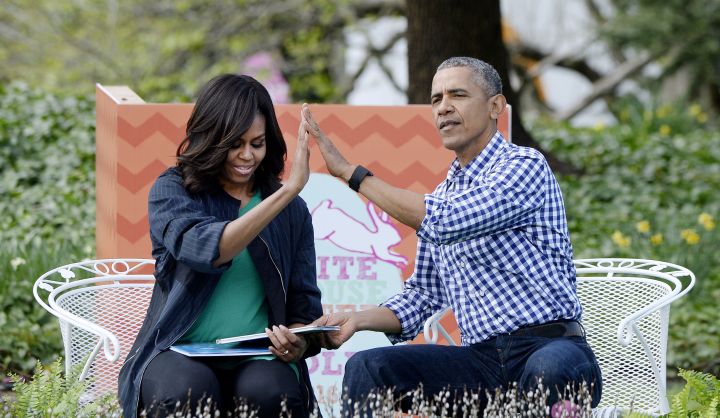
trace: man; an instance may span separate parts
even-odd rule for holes
[[[444,181],[430,194],[422,195],[391,186],[358,165],[349,163],[322,132],[305,104],[302,113],[332,175],[348,180],[348,184],[402,223],[417,229],[418,242],[415,272],[405,283],[403,291],[374,309],[350,313],[332,313],[316,322],[342,326],[339,331],[326,335],[326,347],[337,348],[359,330],[384,331],[393,343],[415,338],[429,316],[447,306],[452,306],[460,329],[462,346],[416,345],[377,348],[355,354],[346,365],[343,385],[350,400],[359,400],[378,387],[393,387],[398,395],[414,390],[422,382],[424,393],[430,396],[444,389],[453,391],[505,388],[515,381],[522,391],[534,390],[540,378],[549,390],[551,406],[559,399],[558,391],[583,381],[592,385],[593,407],[600,401],[601,377],[597,361],[586,341],[580,321],[582,310],[576,292],[576,280],[562,195],[557,182],[542,155],[535,150],[508,144],[497,129],[497,120],[506,104],[499,75],[491,65],[470,57],[449,58],[439,66],[432,82],[431,98],[433,117],[444,146],[457,154]]]

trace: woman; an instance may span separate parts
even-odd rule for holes
[[[237,399],[244,399],[263,416],[279,417],[282,398],[293,416],[307,416],[315,401],[304,358],[317,354],[320,348],[287,330],[291,327],[308,324],[322,315],[319,289],[316,284],[315,255],[311,216],[303,200],[297,196],[309,179],[307,126],[303,120],[299,129],[297,149],[289,177],[284,184],[279,183],[286,155],[286,148],[268,91],[250,76],[222,75],[208,82],[202,89],[187,125],[186,136],[178,148],[177,165],[160,174],[149,194],[149,215],[156,281],[145,321],[119,375],[119,397],[126,417],[134,417],[144,408],[150,416],[164,416],[174,410],[177,403],[195,408],[200,400],[209,398],[223,411],[233,411]],[[264,332],[271,338],[273,356],[254,358],[210,358],[186,357],[168,349],[172,344],[214,341],[218,338]]]

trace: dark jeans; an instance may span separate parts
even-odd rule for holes
[[[226,416],[226,412],[234,410],[236,406],[235,399],[244,398],[252,407],[259,408],[259,416],[276,418],[280,415],[282,398],[287,397],[287,406],[293,417],[307,417],[308,411],[302,406],[301,388],[296,374],[286,363],[275,360],[249,360],[234,368],[228,370],[213,366],[213,360],[191,358],[172,351],[165,351],[156,356],[148,366],[143,376],[141,391],[141,407],[145,407],[149,418],[164,417],[174,412],[178,401],[183,408],[190,399],[190,411],[194,412],[199,402],[210,396],[221,410],[221,416]]]
[[[525,392],[535,389],[539,378],[550,391],[548,402],[551,406],[559,399],[558,390],[562,392],[566,385],[583,381],[593,384],[592,395],[592,407],[596,406],[600,400],[602,387],[600,370],[595,356],[584,337],[562,337],[556,338],[502,335],[487,341],[466,347],[415,344],[377,348],[356,353],[346,364],[343,385],[348,400],[361,402],[371,392],[379,388],[394,388],[395,399],[414,390],[422,383],[424,396],[430,397],[442,391],[457,392],[460,398],[465,390],[482,390],[507,389],[512,382],[517,382],[519,389]],[[401,404],[406,410],[411,403],[406,397]]]

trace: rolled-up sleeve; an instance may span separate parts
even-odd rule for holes
[[[415,338],[423,328],[425,322],[431,315],[447,306],[447,300],[446,291],[433,265],[428,244],[420,240],[418,247],[415,270],[413,276],[406,280],[402,291],[385,301],[382,305],[390,309],[400,321],[402,330],[400,334],[386,334],[389,340],[394,344]]]
[[[219,242],[225,227],[229,221],[222,221],[208,214],[201,201],[192,197],[187,191],[182,183],[180,178],[172,175],[165,174],[160,176],[153,186],[149,194],[148,206],[151,235],[155,241],[159,241],[178,262],[185,264],[195,270],[206,273],[222,273],[230,263],[216,268],[212,262],[219,257]]]
[[[418,237],[438,245],[451,244],[523,225],[543,203],[545,194],[546,166],[539,158],[514,158],[502,162],[480,180],[479,184],[456,193],[448,193],[444,195],[429,194],[425,195],[426,215],[417,233]]]

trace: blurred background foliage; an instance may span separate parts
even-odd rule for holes
[[[602,39],[607,41],[617,55],[623,55],[623,51],[630,49],[648,53],[658,58],[661,65],[660,74],[642,78],[646,84],[657,89],[663,81],[678,82],[679,77],[687,81],[686,90],[687,96],[708,101],[716,111],[720,109],[720,2],[716,0],[672,0],[661,2],[650,0],[612,0],[610,12],[603,16],[600,12],[602,25],[599,30]]]
[[[347,74],[343,60],[347,28],[364,21],[404,14],[404,2],[389,0],[290,0],[274,2],[244,0],[203,2],[196,0],[147,2],[75,0],[71,2],[5,0],[0,11],[0,186],[0,273],[0,375],[10,371],[29,374],[37,358],[47,365],[62,352],[57,324],[32,300],[32,282],[45,271],[65,262],[94,255],[95,204],[94,127],[93,83],[129,85],[148,102],[189,101],[200,84],[219,72],[241,72],[244,60],[258,51],[271,52],[288,82],[292,101],[344,102],[360,73]],[[720,215],[720,140],[716,118],[720,107],[720,0],[655,2],[648,0],[584,1],[595,16],[597,42],[604,42],[618,63],[649,55],[655,71],[632,71],[623,75],[644,88],[640,93],[601,84],[616,73],[584,67],[580,59],[555,59],[555,64],[579,71],[598,86],[597,98],[606,102],[617,123],[579,128],[544,107],[525,123],[540,144],[559,158],[577,165],[582,175],[560,176],[576,257],[623,256],[665,260],[686,266],[697,274],[697,288],[671,310],[670,370],[680,367],[720,374],[720,317],[716,305],[720,296],[719,233],[714,225]],[[536,63],[552,57],[549,51],[539,54],[517,45],[508,45],[516,78],[522,81],[535,70],[518,64],[531,53]],[[369,54],[382,55],[387,47],[373,47]]]
[[[241,71],[243,60],[259,51],[272,52],[282,63],[282,71],[292,88],[293,97],[315,102],[342,101],[337,92],[343,75],[340,49],[344,42],[343,30],[363,18],[396,13],[401,4],[397,1],[321,0],[289,0],[268,2],[264,0],[223,0],[210,2],[197,0],[147,2],[139,0],[113,1],[76,0],[71,2],[7,0],[0,9],[0,59],[4,62],[0,80],[33,80],[33,84],[55,91],[92,92],[93,83],[130,85],[146,101],[187,101],[205,81],[220,73]]]

